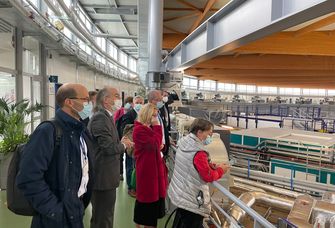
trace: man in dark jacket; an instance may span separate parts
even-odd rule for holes
[[[91,228],[113,228],[114,209],[116,197],[116,189],[119,185],[120,177],[120,154],[124,153],[124,149],[133,147],[133,143],[126,137],[119,139],[118,133],[113,118],[113,113],[119,108],[118,105],[120,102],[120,94],[115,88],[109,87],[105,87],[97,93],[96,105],[94,109],[94,114],[90,120],[88,126],[88,128],[97,144],[94,157],[94,184],[92,198],[92,209]]]
[[[56,118],[57,123],[62,130],[62,135],[59,150],[54,151],[56,134],[55,129],[51,123],[43,123],[37,127],[24,149],[16,182],[18,186],[37,213],[33,218],[31,227],[38,228],[42,227],[49,228],[69,227],[78,228],[83,228],[83,221],[84,211],[89,202],[92,186],[92,170],[93,165],[91,162],[92,143],[89,135],[84,125],[80,120],[90,114],[92,107],[89,101],[87,89],[83,85],[77,84],[64,84],[59,89],[56,95],[57,104],[61,107],[56,113]]]
[[[123,135],[123,134],[125,127],[129,124],[133,124],[137,117],[139,110],[140,112],[141,107],[144,103],[144,98],[140,96],[136,96],[133,100],[133,104],[132,106],[133,108],[124,115],[121,118],[118,123],[119,123],[118,130],[120,139]],[[133,197],[137,196],[135,190],[131,188],[131,176],[133,171],[134,165],[134,158],[130,156],[126,153],[126,179],[128,187],[128,194]]]

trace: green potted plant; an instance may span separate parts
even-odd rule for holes
[[[30,101],[26,99],[16,102],[11,101],[5,98],[0,98],[0,189],[5,189],[6,187],[8,166],[10,162],[13,153],[17,145],[27,142],[29,137],[25,130],[27,126],[31,123],[31,119],[28,117],[34,112],[39,112],[44,106],[38,103],[34,105],[29,105]]]

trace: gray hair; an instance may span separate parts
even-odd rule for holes
[[[144,98],[142,96],[138,95],[134,97],[133,101],[137,100],[135,99],[140,99],[144,101]]]
[[[161,94],[161,91],[159,90],[153,90],[149,92],[148,95],[148,102],[150,103],[156,98],[158,93]]]
[[[104,108],[104,98],[110,95],[109,92],[109,88],[107,87],[102,88],[104,89],[99,90],[99,92],[97,94],[96,99],[96,103],[93,111],[96,112],[100,110],[103,110]]]

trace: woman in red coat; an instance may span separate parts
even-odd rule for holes
[[[165,214],[165,207],[164,203],[166,195],[167,185],[168,182],[167,177],[166,167],[161,155],[162,143],[162,127],[159,122],[158,117],[158,110],[156,106],[152,104],[145,104],[142,108],[138,116],[138,121],[135,121],[133,133],[134,149],[134,153],[136,164],[136,199],[134,211],[134,221],[138,228],[140,224],[146,227],[157,227],[157,218],[162,218]]]

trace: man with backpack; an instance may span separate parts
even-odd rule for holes
[[[69,227],[83,228],[83,221],[84,211],[90,200],[92,185],[92,175],[93,165],[91,161],[92,145],[90,137],[84,125],[79,119],[84,119],[90,115],[92,108],[87,90],[82,84],[64,84],[59,89],[56,95],[57,104],[61,107],[56,113],[55,120],[51,122],[46,122],[39,125],[33,133],[29,141],[25,146],[20,163],[20,167],[16,180],[16,184],[36,212],[33,217],[31,227],[43,227],[50,228]],[[56,135],[58,138],[56,131],[61,129],[60,144],[56,145]]]

